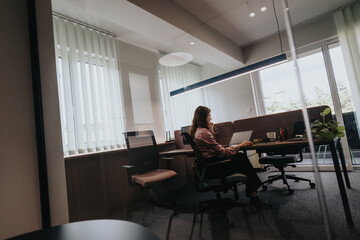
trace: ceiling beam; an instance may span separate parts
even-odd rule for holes
[[[244,58],[243,53],[240,47],[230,40],[222,35],[218,32],[191,14],[179,5],[172,1],[164,0],[154,0],[150,1],[136,0],[127,0],[130,2],[150,13],[171,24],[189,34],[206,43],[229,56],[243,64],[244,64]]]

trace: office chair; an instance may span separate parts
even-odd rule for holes
[[[176,204],[173,202],[169,205],[154,198],[153,191],[163,183],[177,175],[175,171],[159,168],[159,161],[160,159],[155,138],[153,131],[150,130],[146,131],[133,131],[124,133],[128,152],[129,165],[123,166],[127,171],[129,185],[133,187],[138,187],[143,190],[148,190],[150,195],[148,202],[155,206],[173,210],[175,213]],[[130,209],[126,211],[126,217],[129,218],[130,212],[143,207],[142,206]],[[169,219],[167,234],[167,238],[171,227],[171,219]],[[161,158],[167,160],[171,160],[171,158]],[[143,224],[145,217],[146,213],[143,217]]]
[[[191,146],[194,152],[195,158],[193,164],[193,168],[195,179],[195,183],[196,191],[201,192],[206,192],[213,191],[216,195],[216,199],[209,200],[200,202],[198,211],[194,215],[190,238],[191,239],[192,237],[197,215],[201,213],[199,238],[201,238],[202,222],[203,213],[209,210],[217,208],[224,214],[230,227],[234,227],[234,224],[230,222],[226,214],[226,210],[237,206],[242,207],[248,206],[249,205],[236,202],[239,200],[237,184],[242,183],[246,183],[247,177],[240,173],[225,174],[231,160],[223,157],[210,162],[206,159],[204,159],[198,147],[194,142],[192,137],[186,132],[183,132],[182,135]],[[231,189],[234,193],[234,199],[226,198],[221,198],[221,193],[226,193]],[[207,171],[211,171],[211,169],[217,169],[218,176],[209,178],[207,176]]]
[[[293,193],[294,189],[289,186],[287,179],[291,179],[297,181],[295,182],[301,181],[305,181],[309,182],[310,187],[313,188],[315,187],[315,183],[311,182],[311,180],[295,176],[294,174],[285,174],[284,168],[289,167],[296,167],[295,163],[303,161],[302,148],[296,147],[287,147],[289,148],[279,151],[273,152],[267,152],[267,156],[261,157],[259,159],[259,163],[262,164],[272,165],[280,171],[280,174],[269,176],[267,181],[263,181],[262,187],[263,191],[267,191],[268,185],[278,180],[282,180],[287,187],[289,194]],[[299,134],[304,134],[305,130],[304,121],[299,121],[294,123],[294,137]]]

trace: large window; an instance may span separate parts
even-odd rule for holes
[[[117,64],[116,42],[114,38],[108,35],[80,25],[59,17],[53,16],[57,71],[62,131],[64,154],[67,155],[112,149],[119,148],[124,146],[124,141],[122,133],[124,129],[124,119],[120,79]]]
[[[298,88],[291,61],[283,64],[260,71],[261,83],[265,107],[265,110],[267,114],[292,110],[299,109],[301,108],[300,98],[298,92]],[[321,50],[319,49],[306,54],[306,56],[299,58],[298,62],[303,86],[304,97],[307,107],[310,107],[322,105],[328,105],[334,110],[324,62]]]

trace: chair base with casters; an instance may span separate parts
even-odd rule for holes
[[[228,226],[232,228],[236,225],[230,221],[226,215],[226,211],[232,208],[237,207],[246,207],[250,205],[248,204],[238,202],[239,199],[237,185],[239,183],[246,183],[247,177],[244,175],[239,173],[235,173],[224,178],[227,185],[227,189],[223,189],[222,180],[220,179],[212,179],[202,182],[201,186],[198,186],[198,192],[206,192],[210,189],[216,193],[216,199],[207,200],[199,202],[199,211],[195,212],[193,218],[193,222],[190,235],[190,239],[192,239],[193,234],[196,221],[198,215],[200,214],[200,223],[199,238],[201,238],[202,228],[203,213],[213,209],[219,209],[221,213],[225,216]],[[234,199],[230,198],[221,198],[221,192],[228,192],[228,190],[232,190],[234,193]]]
[[[234,224],[230,222],[226,214],[226,210],[236,207],[245,207],[250,205],[248,204],[240,203],[238,193],[237,184],[242,184],[247,182],[247,176],[235,171],[229,172],[229,169],[233,169],[232,160],[225,156],[216,158],[205,159],[191,136],[188,133],[184,132],[181,134],[191,146],[194,152],[195,158],[192,167],[194,174],[196,191],[201,192],[214,192],[216,195],[216,199],[205,201],[201,201],[199,204],[199,209],[194,213],[193,222],[190,235],[190,239],[192,238],[197,216],[201,213],[200,224],[200,229],[199,236],[201,239],[202,225],[202,217],[203,213],[212,209],[218,209],[225,215],[227,222],[230,227],[234,227]],[[230,198],[221,198],[221,193],[226,193],[230,190],[234,192],[234,199]],[[258,207],[257,210],[259,214]]]
[[[280,171],[280,174],[272,176],[271,177],[270,175],[268,180],[264,181],[262,187],[263,191],[266,191],[269,184],[273,183],[273,182],[278,180],[282,180],[283,182],[287,187],[289,194],[292,194],[295,190],[289,186],[287,179],[295,180],[296,182],[301,181],[305,181],[309,182],[310,187],[313,188],[315,187],[315,183],[311,182],[311,180],[295,176],[296,175],[290,174],[285,174],[284,168],[288,166],[295,167],[297,166],[293,164],[290,163],[296,163],[297,161],[297,157],[295,156],[266,156],[264,157],[259,158],[259,163],[264,164],[270,164],[272,165]]]

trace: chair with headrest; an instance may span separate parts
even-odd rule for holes
[[[191,239],[197,215],[201,213],[200,228],[200,232],[199,236],[201,236],[202,216],[203,213],[211,209],[217,208],[224,211],[222,211],[226,217],[226,210],[238,206],[242,207],[247,206],[247,204],[239,203],[239,199],[237,185],[241,183],[246,183],[247,177],[243,174],[236,172],[228,174],[229,164],[233,161],[225,157],[220,157],[211,161],[209,161],[203,157],[201,152],[191,136],[187,132],[183,132],[182,135],[192,147],[195,157],[193,164],[193,168],[195,179],[195,183],[196,191],[203,192],[207,192],[211,191],[216,193],[216,199],[209,200],[200,202],[200,208],[194,215],[190,239]],[[230,190],[234,192],[234,199],[224,198],[221,197],[221,193],[226,193]],[[210,169],[216,169],[217,176],[208,177],[207,172],[212,170]],[[230,222],[228,218],[226,218],[230,226],[235,225]]]

